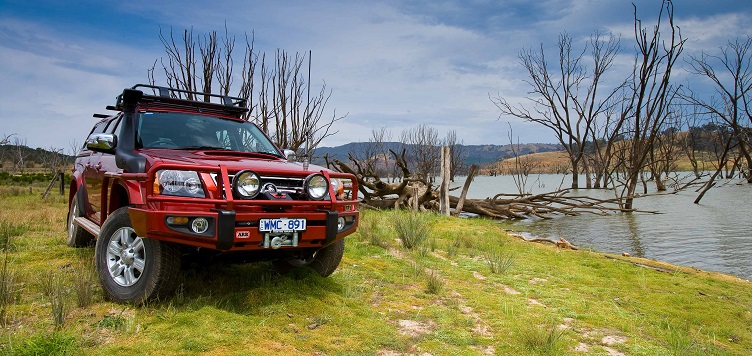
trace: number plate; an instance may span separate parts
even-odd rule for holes
[[[264,232],[281,232],[304,231],[306,230],[306,219],[299,218],[295,219],[279,218],[281,219],[259,219],[259,231]]]

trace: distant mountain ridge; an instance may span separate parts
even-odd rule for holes
[[[511,145],[496,145],[488,144],[486,145],[461,145],[466,157],[464,161],[466,165],[476,164],[483,166],[497,161],[501,159],[513,157],[514,153]],[[324,155],[328,155],[331,158],[336,158],[343,161],[347,160],[349,152],[362,152],[373,143],[365,142],[353,142],[344,145],[333,147],[320,147],[315,149],[313,154],[315,162],[322,163]],[[560,144],[540,143],[516,144],[519,155],[534,153],[550,152],[559,151],[563,149]],[[383,144],[388,148],[398,152],[402,144],[398,142],[387,142]]]

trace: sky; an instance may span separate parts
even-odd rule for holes
[[[311,81],[315,89],[324,83],[331,92],[326,115],[348,115],[334,126],[338,133],[324,140],[322,147],[369,140],[371,130],[386,126],[396,141],[401,131],[422,124],[431,125],[442,137],[452,129],[464,144],[509,144],[510,127],[515,140],[524,143],[555,143],[555,136],[544,127],[501,115],[489,97],[503,96],[511,102],[528,105],[526,74],[517,57],[521,50],[541,47],[553,57],[558,34],[568,33],[580,51],[594,31],[620,36],[621,51],[613,66],[614,77],[628,75],[634,56],[633,1],[644,24],[653,24],[660,8],[660,0],[526,0],[314,1],[265,1],[247,0],[225,1],[152,0],[106,1],[0,0],[0,138],[10,135],[33,148],[56,148],[71,152],[74,144],[81,144],[96,120],[93,113],[105,113],[105,106],[113,104],[124,88],[147,81],[147,70],[165,54],[158,31],[192,29],[196,35],[225,29],[238,38],[253,32],[256,49],[270,54],[280,48],[291,53],[312,51]],[[687,41],[682,57],[719,52],[723,44],[752,34],[752,0],[676,0],[675,21]],[[674,79],[687,85],[701,81],[686,71],[687,61],[680,61]]]

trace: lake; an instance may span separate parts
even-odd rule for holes
[[[628,253],[632,256],[658,260],[680,265],[737,276],[747,280],[752,279],[752,204],[752,186],[741,180],[722,180],[718,185],[707,192],[699,205],[693,203],[698,194],[693,188],[674,194],[641,197],[635,200],[635,208],[642,210],[658,211],[662,214],[636,213],[616,213],[610,216],[598,216],[590,214],[554,218],[549,220],[524,220],[516,223],[535,236],[557,239],[563,237],[580,248],[617,254]],[[481,198],[492,197],[498,193],[518,193],[512,176],[477,176],[468,191],[468,198]],[[561,175],[530,175],[526,184],[534,194],[555,191],[561,186],[568,187],[571,183],[570,176],[563,180]],[[586,195],[598,198],[614,198],[614,191],[580,189],[572,191],[570,195]],[[452,187],[463,185],[465,177],[458,177]],[[655,187],[652,182],[648,182],[649,193],[654,193]],[[459,197],[460,190],[451,193]],[[581,177],[580,184],[585,184]]]

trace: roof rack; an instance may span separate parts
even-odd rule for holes
[[[248,111],[247,104],[247,99],[216,94],[206,93],[152,85],[142,84],[136,84],[130,89],[138,89],[144,92],[141,102],[146,103],[160,103],[169,106],[187,106],[220,111],[227,112],[238,115]],[[116,106],[107,106],[107,110],[122,110],[123,106],[123,94],[117,96]],[[150,90],[153,94],[151,96],[145,92]],[[218,101],[220,102],[212,102],[212,100]]]

